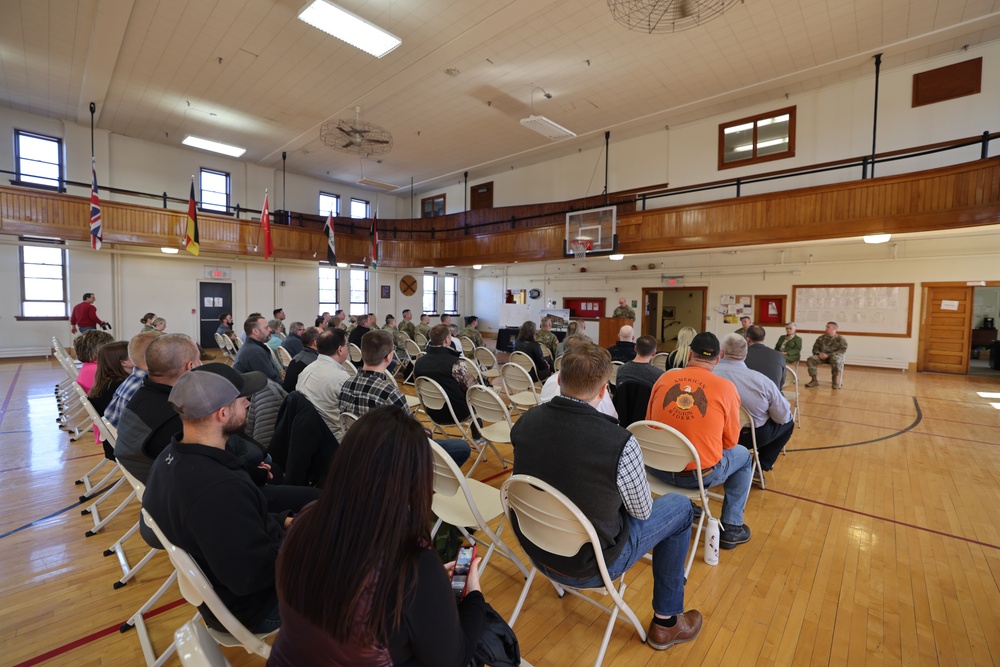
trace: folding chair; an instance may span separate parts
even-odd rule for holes
[[[800,429],[801,423],[799,405],[799,383],[797,373],[791,366],[786,366],[786,384],[788,384],[788,378],[792,379],[793,389],[788,389],[782,388],[782,393],[792,406],[793,414],[793,420]]]
[[[473,360],[464,356],[459,360],[466,368],[468,373],[474,378],[477,384],[484,385],[489,385],[484,378],[477,363]]]
[[[482,385],[478,385],[469,388],[466,395],[467,402],[472,418],[477,421],[479,431],[482,437],[486,439],[497,454],[503,468],[507,468],[507,463],[512,463],[501,456],[493,445],[498,443],[505,444],[511,444],[510,431],[513,426],[510,414],[501,398],[490,388]]]
[[[232,365],[234,356],[230,351],[226,341],[227,337],[219,333],[215,333],[214,338],[219,349],[222,351],[226,364]]]
[[[427,337],[423,334],[419,332],[415,332],[414,339],[418,346],[421,351],[427,348],[428,341]]]
[[[357,374],[357,369],[353,363],[349,360],[345,360],[341,365],[349,374],[349,375],[353,376]]]
[[[527,354],[521,351],[513,351],[509,358],[509,363],[513,363],[521,367],[529,373],[529,376],[533,371],[536,377],[538,377],[538,372],[533,359]]]
[[[675,429],[660,422],[649,420],[641,420],[631,424],[628,428],[638,442],[643,455],[644,464],[651,468],[668,472],[681,472],[691,463],[695,463],[696,476],[698,480],[698,489],[689,489],[672,485],[665,482],[647,472],[647,478],[652,493],[658,496],[670,493],[678,493],[698,503],[703,511],[697,525],[685,568],[685,577],[687,577],[693,564],[704,525],[712,515],[709,505],[709,498],[723,499],[722,495],[710,493],[705,489],[701,472],[702,468],[699,454],[688,438]]]
[[[497,359],[491,350],[485,347],[477,347],[474,352],[474,356],[479,365],[481,374],[486,380],[490,381],[500,376]]]
[[[475,441],[471,433],[472,415],[462,420],[458,419],[448,396],[440,384],[430,378],[419,376],[416,380],[416,389],[423,410],[430,420],[433,426],[432,433],[440,432],[446,435],[445,428],[451,426],[457,427],[462,436],[470,445],[471,449],[477,452],[477,456],[468,473],[470,475],[481,460],[485,459],[486,446],[491,447],[503,464],[504,460],[491,442],[487,439],[485,447]],[[453,423],[438,423],[428,410],[443,410],[446,406]]]
[[[551,351],[547,345],[540,345],[541,352],[544,358],[551,360],[553,359],[553,355]]]
[[[360,418],[353,413],[347,412],[341,412],[340,419],[341,428],[345,432]]]
[[[421,406],[419,398],[408,394],[404,394],[404,397],[408,406],[412,412],[419,410]],[[387,370],[386,368],[384,372],[390,381],[396,389],[399,389],[399,385],[394,375]]]
[[[277,349],[277,357],[283,368],[287,368],[287,366],[291,363],[292,359],[291,355],[287,349],[280,345]]]
[[[404,380],[404,384],[413,385],[415,363],[418,358],[424,354],[422,350],[418,344],[411,340],[404,341],[404,346],[407,352],[408,358],[410,365],[410,373]]]
[[[608,382],[613,387],[617,387],[617,372],[625,363],[617,361],[611,361],[611,373]]]
[[[515,412],[520,412],[534,407],[541,403],[536,387],[527,370],[516,363],[511,362],[501,366],[501,379],[503,389]]]
[[[756,437],[755,426],[749,412],[741,404],[740,409],[740,420],[741,430],[745,427],[749,427],[751,436],[751,445],[752,443],[751,453],[753,457],[753,469],[758,477],[762,489],[766,488],[762,469],[760,464],[758,451],[756,441]]]
[[[602,664],[614,625],[620,611],[631,622],[642,640],[646,641],[646,632],[639,620],[622,597],[626,589],[624,572],[616,588],[608,572],[599,538],[589,519],[563,494],[547,483],[533,476],[517,474],[511,477],[501,486],[501,500],[508,523],[513,523],[512,512],[515,517],[521,534],[518,539],[527,539],[537,548],[553,554],[568,557],[576,555],[587,542],[592,546],[604,586],[590,589],[579,589],[549,579],[561,597],[566,591],[611,614],[594,666]],[[538,569],[533,561],[531,570],[508,625],[514,626]],[[609,607],[584,594],[585,590],[599,591],[610,596],[614,604]]]
[[[218,644],[209,632],[207,627],[197,620],[192,620],[181,626],[174,634],[174,643],[183,667],[231,667],[231,663],[225,658]]]
[[[352,363],[356,366],[360,367],[362,365],[363,361],[362,353],[360,348],[357,344],[353,343],[348,343],[349,354],[349,358]]]
[[[208,579],[195,560],[185,551],[175,546],[169,542],[147,511],[143,508],[142,513],[146,524],[155,533],[175,568],[179,587],[184,598],[195,607],[205,604],[219,622],[228,632],[207,628],[208,632],[218,644],[229,647],[240,646],[250,653],[266,658],[270,655],[271,648],[263,639],[273,633],[255,634],[249,631],[232,613],[219,598]]]
[[[669,358],[669,353],[661,352],[652,357],[650,364],[665,371],[667,370],[666,366]]]
[[[556,357],[553,363],[553,368],[554,372],[558,372],[561,370],[562,360],[565,355],[560,355]]]
[[[471,359],[473,358],[476,347],[472,339],[466,336],[461,336],[460,341],[462,348],[464,357]]]
[[[499,489],[474,479],[467,479],[448,453],[433,440],[429,440],[433,456],[434,474],[434,492],[431,509],[438,518],[431,532],[435,535],[443,522],[457,527],[466,539],[475,544],[486,542],[490,545],[480,565],[480,574],[484,572],[495,549],[512,561],[526,578],[529,572],[523,563],[499,537],[504,521]],[[487,525],[498,517],[500,521],[495,532]],[[486,536],[486,541],[479,532],[475,538],[467,531],[470,526]]]

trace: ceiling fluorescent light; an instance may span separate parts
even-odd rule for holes
[[[618,253],[614,254],[609,255],[609,260],[614,261],[620,261],[624,259],[624,254]]]
[[[355,181],[358,185],[381,190],[390,191],[398,189],[398,186],[366,177]]]
[[[185,145],[227,155],[233,157],[240,157],[246,152],[245,148],[225,144],[193,136],[189,135],[181,143]]]
[[[377,58],[383,57],[401,44],[401,39],[350,12],[324,0],[312,0],[298,14],[299,19]]]
[[[866,244],[879,244],[888,242],[891,238],[891,234],[885,233],[877,234],[866,235],[862,238]]]
[[[179,250],[180,249],[168,247],[162,247],[161,246],[160,251],[165,254],[178,254]]]
[[[575,133],[557,124],[543,116],[531,115],[527,118],[521,119],[520,123],[525,127],[539,133],[553,141],[575,137],[577,136]]]

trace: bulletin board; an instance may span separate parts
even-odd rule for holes
[[[828,320],[838,322],[838,332],[847,335],[863,335],[906,338],[911,336],[914,283],[899,284],[793,285],[792,306],[793,319],[799,332],[806,333],[823,333]]]

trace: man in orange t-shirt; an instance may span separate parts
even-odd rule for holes
[[[708,332],[699,334],[691,341],[688,366],[663,374],[653,387],[646,418],[661,422],[678,430],[690,440],[699,454],[705,488],[723,483],[725,491],[721,520],[723,531],[719,541],[722,548],[731,549],[750,540],[750,529],[742,520],[752,478],[752,457],[748,449],[738,444],[740,429],[740,399],[734,383],[711,373],[720,358],[720,345],[717,336]],[[698,480],[692,462],[685,471],[674,473],[650,469],[651,474],[668,483],[679,487],[698,489]]]

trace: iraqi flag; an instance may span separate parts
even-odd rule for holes
[[[330,266],[336,266],[336,255],[334,233],[334,227],[332,211],[331,210],[324,226],[324,232],[327,238],[327,260]]]
[[[184,247],[188,252],[196,256],[200,255],[200,244],[197,215],[197,209],[195,197],[195,190],[194,181],[192,180],[190,188],[189,203],[187,218],[186,237],[185,235]]]
[[[100,250],[102,246],[103,234],[101,208],[98,193],[95,160],[92,156],[92,188],[90,202],[90,235],[92,248],[96,250]]]
[[[377,268],[378,250],[377,214],[377,211],[372,221],[370,230],[371,252],[371,268]]]

